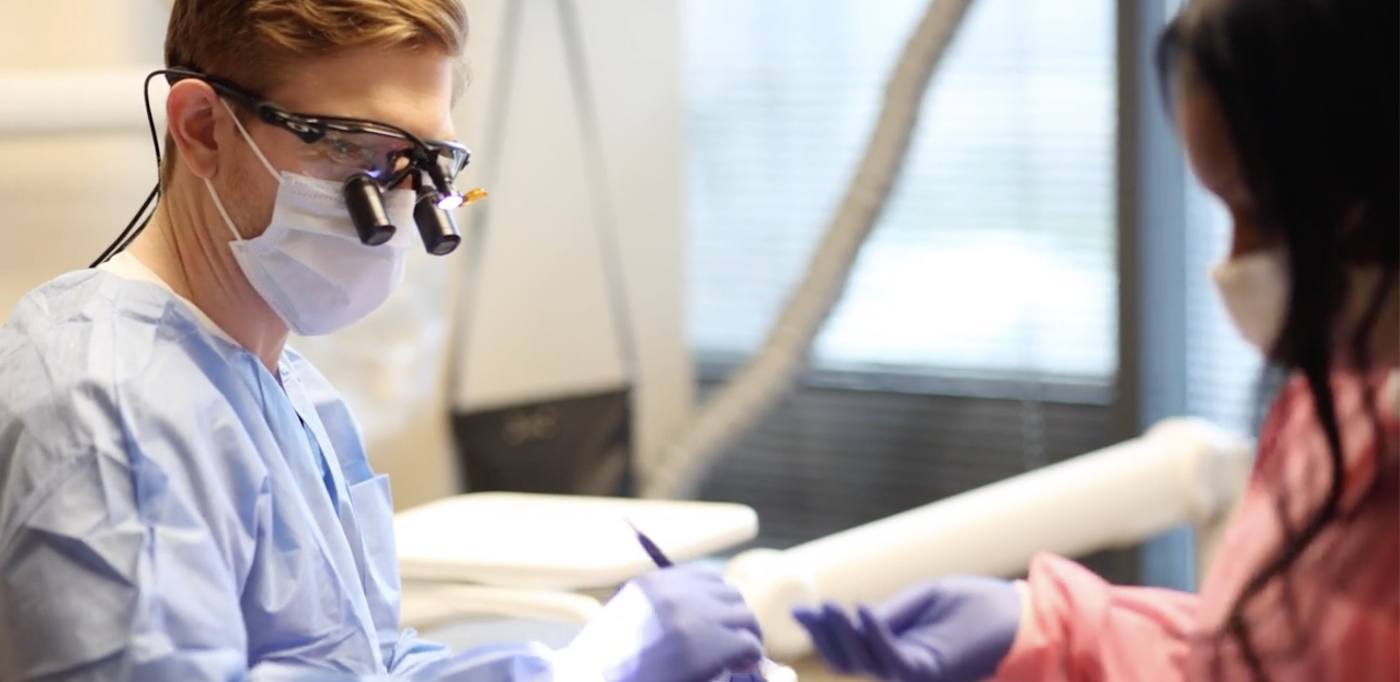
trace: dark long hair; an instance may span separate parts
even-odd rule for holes
[[[1344,479],[1343,445],[1329,377],[1338,361],[1363,372],[1372,365],[1370,342],[1396,279],[1400,235],[1397,196],[1400,192],[1400,76],[1397,72],[1397,0],[1195,0],[1169,25],[1158,43],[1158,67],[1169,107],[1173,100],[1172,87],[1203,88],[1221,108],[1247,185],[1258,204],[1260,227],[1273,233],[1287,247],[1291,284],[1283,329],[1268,357],[1273,365],[1304,376],[1329,448],[1331,475],[1329,492],[1304,527],[1286,533],[1281,550],[1250,579],[1231,611],[1222,636],[1233,637],[1257,680],[1266,677],[1243,616],[1247,605],[1274,579],[1284,575],[1321,530],[1336,520]],[[1360,266],[1378,267],[1382,275],[1371,291],[1356,291],[1346,272]],[[1336,333],[1349,300],[1366,300],[1365,314],[1339,338]],[[1374,423],[1380,432],[1375,402],[1367,402]]]

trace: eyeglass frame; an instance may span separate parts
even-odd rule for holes
[[[226,79],[209,75],[193,69],[178,66],[154,70],[149,76],[164,75],[171,85],[183,80],[196,79],[206,83],[221,95],[256,114],[260,120],[288,131],[305,143],[312,144],[321,140],[330,132],[377,135],[407,141],[411,146],[407,152],[408,165],[384,178],[375,178],[366,174],[385,192],[398,185],[415,169],[427,175],[440,196],[460,199],[462,195],[453,186],[457,176],[470,164],[471,150],[459,142],[448,140],[426,140],[400,127],[386,122],[339,116],[293,112],[260,97]],[[443,154],[460,155],[461,163],[449,176],[436,161]]]

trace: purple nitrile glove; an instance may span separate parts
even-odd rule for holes
[[[564,651],[564,659],[601,674],[607,682],[710,682],[727,670],[753,668],[763,657],[760,629],[754,616],[738,591],[713,572],[693,567],[676,567],[655,571],[630,581],[603,609]]]
[[[1011,647],[1019,627],[1022,607],[1021,595],[1012,582],[983,577],[954,576],[913,587],[874,609],[861,605],[854,616],[830,603],[820,610],[796,608],[792,615],[807,629],[817,650],[831,667],[845,674],[865,674],[899,682],[973,682],[991,676]]]

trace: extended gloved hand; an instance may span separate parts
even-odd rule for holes
[[[1020,623],[1022,605],[1019,590],[1010,582],[982,577],[964,576],[945,578],[907,590],[875,609],[860,605],[854,618],[832,603],[819,610],[798,608],[792,614],[808,631],[816,647],[830,667],[847,674],[863,674],[900,682],[970,682],[991,676],[1012,645]]]
[[[763,654],[760,631],[756,619],[737,590],[725,583],[719,575],[690,566],[659,570],[629,582],[562,653],[564,661],[583,662],[588,669],[599,672],[609,682],[709,682],[729,669],[744,670],[757,665]]]

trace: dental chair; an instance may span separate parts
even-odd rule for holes
[[[830,600],[845,602],[882,600],[910,583],[955,573],[1022,575],[1038,550],[1075,557],[1100,550],[1134,545],[1173,527],[1188,523],[1197,530],[1198,558],[1203,567],[1211,558],[1220,529],[1242,490],[1252,458],[1251,443],[1199,419],[1169,419],[1134,439],[783,551],[758,549],[742,552],[723,565],[727,578],[740,589],[759,618],[770,654],[779,661],[791,661],[810,652],[810,641],[789,614],[792,606]],[[757,518],[751,508],[730,504],[481,493],[454,497],[401,513],[396,519],[404,587],[403,623],[458,646],[500,639],[516,634],[557,646],[567,642],[618,584],[653,567],[626,523],[635,523],[678,561],[695,561],[736,547],[757,535]]]

